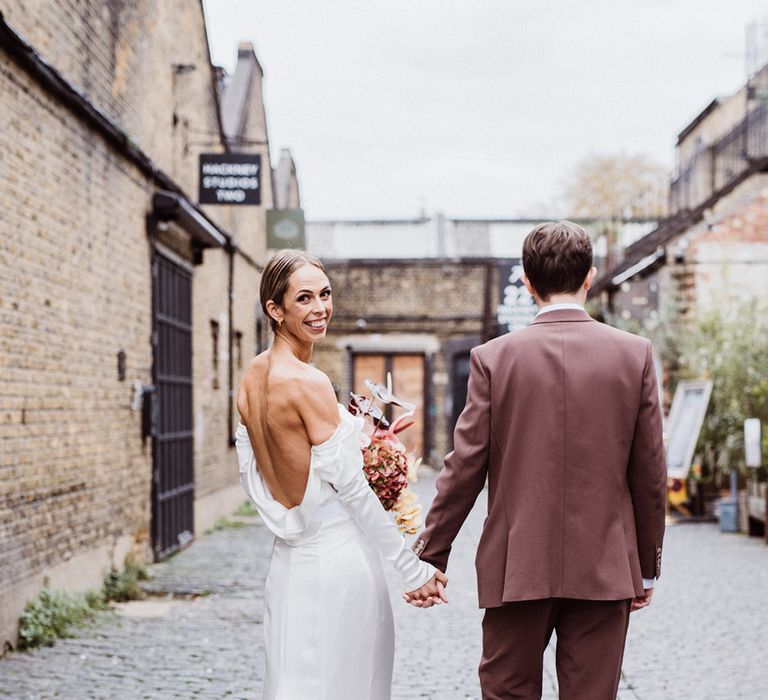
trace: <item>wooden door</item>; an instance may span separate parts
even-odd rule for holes
[[[396,355],[392,357],[393,393],[402,400],[415,404],[414,424],[399,435],[407,449],[414,452],[417,457],[424,457],[424,359],[422,355],[412,354],[414,355]],[[403,413],[403,409],[394,406],[393,417]]]

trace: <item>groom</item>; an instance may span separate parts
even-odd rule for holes
[[[586,232],[575,224],[565,221],[540,224],[530,232],[523,245],[524,281],[540,309],[531,325],[472,349],[467,403],[455,427],[454,450],[446,458],[424,532],[413,547],[420,557],[445,572],[453,540],[488,480],[488,512],[476,555],[479,604],[484,609],[482,658],[479,670],[483,699],[541,698],[542,656],[554,629],[557,635],[556,663],[561,700],[608,700],[616,697],[630,611],[649,606],[660,565],[665,519],[666,473],[658,392],[650,341],[593,321],[582,307],[596,270],[592,265],[592,245]],[[434,603],[438,594],[430,582],[407,597],[422,608]]]

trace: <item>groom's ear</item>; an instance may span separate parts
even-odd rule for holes
[[[583,284],[585,291],[588,291],[591,287],[594,279],[597,273],[597,268],[593,265],[586,276]]]
[[[527,275],[523,274],[522,280],[526,288],[529,292],[536,300],[539,296],[535,289],[528,278]]]

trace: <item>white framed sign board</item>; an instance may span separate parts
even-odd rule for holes
[[[677,386],[667,421],[667,440],[666,451],[668,474],[669,478],[685,479],[688,475],[696,445],[710,399],[712,388],[712,380],[692,381],[680,381]]]
[[[758,468],[762,466],[761,451],[761,421],[757,417],[744,420],[745,466],[753,468]]]

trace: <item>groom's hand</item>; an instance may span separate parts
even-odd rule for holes
[[[649,606],[650,605],[653,593],[653,587],[648,589],[644,589],[644,596],[636,597],[632,600],[630,612],[633,612]]]
[[[444,573],[438,570],[429,581],[419,588],[413,591],[403,594],[404,600],[416,607],[426,608],[438,604],[447,603],[448,601],[445,591],[445,586],[447,586],[448,579]]]

